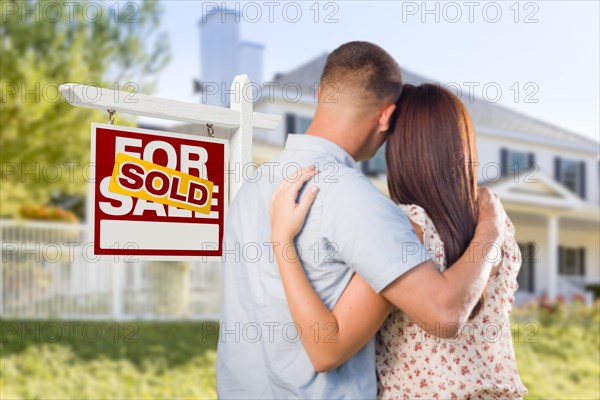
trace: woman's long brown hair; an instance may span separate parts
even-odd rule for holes
[[[477,154],[475,138],[468,113],[462,102],[454,94],[438,85],[424,84],[417,86],[406,84],[403,88],[402,94],[399,100],[394,131],[387,140],[386,154],[388,187],[392,200],[400,204],[415,204],[422,207],[430,217],[443,243],[448,267],[455,263],[466,250],[473,237],[477,221]],[[484,294],[471,313],[471,318],[478,314],[483,305]]]

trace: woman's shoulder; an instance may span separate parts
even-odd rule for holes
[[[427,238],[439,240],[438,234],[435,226],[432,220],[429,216],[424,208],[418,205],[414,204],[399,204],[399,206],[412,223],[418,225],[424,233],[428,234]]]
[[[446,264],[444,246],[433,222],[423,207],[415,204],[400,204],[399,206],[406,215],[413,225],[417,225],[420,229],[420,238],[424,245],[426,250],[430,253],[434,262],[441,270],[445,270]]]
[[[429,218],[425,210],[421,206],[414,204],[398,204],[399,207],[411,221],[423,227]]]

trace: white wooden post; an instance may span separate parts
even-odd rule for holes
[[[231,87],[231,101],[230,108],[226,108],[159,98],[145,95],[70,83],[61,85],[60,90],[64,98],[74,106],[106,110],[113,110],[119,113],[138,115],[196,124],[212,124],[216,127],[226,128],[230,129],[230,152],[229,169],[230,173],[227,179],[230,183],[229,200],[230,203],[244,181],[244,174],[252,174],[252,136],[253,128],[272,130],[276,128],[281,119],[281,116],[253,112],[253,106],[250,98],[252,92],[247,75],[237,75],[234,80]]]
[[[119,91],[72,83],[68,83],[60,86],[61,95],[73,106],[106,110],[114,110],[118,113],[137,115],[196,124],[213,124],[220,127],[229,128],[238,128],[240,119],[239,114],[236,110],[215,106],[185,102],[134,93]],[[252,124],[254,128],[272,130],[276,128],[282,116],[259,113],[252,113]]]
[[[250,89],[248,75],[238,75],[234,80],[231,86],[230,105],[231,109],[239,112],[240,120],[239,126],[231,131],[230,141],[229,184],[229,192],[230,202],[235,196],[242,185],[246,174],[252,173],[250,164],[252,161],[252,110],[253,106],[250,100],[246,96],[246,89]],[[248,170],[245,169],[248,165]]]
[[[123,299],[122,295],[123,285],[123,269],[125,266],[120,257],[118,262],[113,262],[111,267],[112,279],[111,285],[112,289],[111,296],[112,310],[111,308],[112,315],[113,320],[121,320],[123,313]]]
[[[229,204],[244,183],[244,174],[253,174],[252,159],[252,143],[253,129],[275,130],[282,116],[253,112],[252,91],[247,74],[235,77],[231,87],[231,100],[229,108],[177,101],[150,96],[70,83],[59,86],[64,98],[73,106],[106,110],[114,110],[118,113],[137,115],[201,125],[212,124],[216,127],[229,129],[229,164],[226,173],[226,180],[229,184]],[[112,316],[116,321],[124,317],[122,292],[124,283],[124,262],[112,263],[112,291],[111,295],[112,307]]]

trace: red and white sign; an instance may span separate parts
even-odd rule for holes
[[[91,161],[95,168],[93,173],[90,208],[94,249],[95,255],[130,255],[156,259],[170,259],[220,257],[222,253],[222,243],[227,196],[227,185],[225,167],[228,160],[226,140],[100,124],[92,124],[92,137]]]

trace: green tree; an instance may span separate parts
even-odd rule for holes
[[[14,216],[23,204],[45,204],[53,193],[86,195],[89,174],[90,122],[107,122],[107,114],[103,111],[72,107],[61,97],[58,88],[61,83],[73,82],[135,92],[151,92],[157,74],[169,60],[169,48],[166,33],[158,31],[160,11],[158,2],[150,1],[121,3],[109,2],[49,2],[28,0],[24,1],[1,1],[0,8],[0,154],[2,188],[0,195],[0,216]],[[119,124],[131,124],[132,121],[119,116]]]

